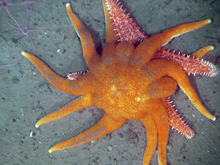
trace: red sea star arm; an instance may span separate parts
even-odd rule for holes
[[[146,37],[133,22],[131,18],[129,18],[129,14],[126,14],[125,10],[123,8],[122,10],[122,5],[120,5],[120,2],[115,0],[105,0],[109,11],[109,15],[112,17],[114,26],[115,26],[120,40],[122,42],[126,41],[132,43],[140,42],[141,41],[145,39]]]
[[[101,58],[100,57],[96,51],[94,42],[91,35],[88,31],[83,25],[82,23],[72,10],[70,5],[68,2],[66,5],[67,13],[77,33],[80,38],[82,43],[82,47],[85,61],[89,68],[92,73],[94,73],[95,69],[95,67],[99,67],[97,66],[100,62]],[[95,63],[96,65],[94,65]]]
[[[108,10],[110,10],[110,7],[106,1],[107,0],[103,0],[103,6],[105,14],[106,26],[107,31],[106,32],[106,41],[107,45],[109,43],[116,43],[119,39],[119,37],[118,37],[116,29],[111,18],[111,16]]]
[[[176,112],[171,104],[170,98],[168,97],[164,98],[163,97],[164,104],[167,110],[168,117],[170,126],[175,129],[182,133],[183,134],[188,138],[192,138],[194,135],[193,131],[191,129],[182,119]]]
[[[209,19],[201,21],[191,23],[183,24],[169,29],[159,34],[153,36],[144,40],[137,48],[135,52],[134,58],[132,62],[135,64],[141,63],[140,64],[140,66],[142,66],[149,62],[156,51],[157,50],[162,46],[169,42],[171,39],[185,33],[199,28],[211,23],[211,20]]]
[[[212,46],[208,46],[206,47],[205,47],[192,54],[192,56],[186,56],[178,54],[173,53],[175,52],[170,52],[169,50],[161,49],[157,50],[153,57],[155,59],[165,59],[171,61],[175,63],[183,69],[188,75],[192,74],[196,75],[195,74],[207,75],[212,77],[217,75],[217,71],[215,66],[211,63],[202,59],[196,58],[197,57],[201,57],[205,55],[208,51],[213,50],[213,48]]]
[[[49,151],[50,153],[54,151],[67,149],[70,148],[80,145],[84,144],[91,141],[99,138],[121,127],[125,120],[124,118],[121,118],[117,120],[112,119],[111,117],[106,114],[103,117],[96,125],[92,127],[88,130],[80,134],[75,137],[60,143],[52,147]]]
[[[87,95],[80,97],[68,104],[62,108],[54,112],[49,114],[38,121],[35,125],[36,128],[37,126],[37,128],[43,124],[44,124],[51,121],[56,120],[65,116],[69,115],[71,113],[83,108],[85,108],[93,105],[92,100],[91,94],[87,94]]]
[[[144,72],[151,72],[158,76],[154,76],[146,78],[146,82],[150,80],[151,81],[158,79],[166,75],[167,75],[175,79],[180,87],[189,98],[194,105],[197,109],[201,113],[208,118],[214,121],[217,118],[210,113],[208,111],[203,105],[199,99],[195,91],[190,84],[188,78],[183,70],[177,65],[170,61],[165,60],[161,59],[157,59],[159,60],[154,60],[150,62]],[[162,68],[163,68],[163,70],[159,69]]]
[[[75,81],[68,80],[58,75],[54,72],[43,62],[38,58],[31,54],[23,51],[22,54],[24,56],[32,62],[42,75],[55,87],[63,91],[64,92],[75,95],[82,95],[94,92],[95,88],[95,79],[93,75],[91,74],[87,74],[79,80]]]
[[[70,80],[75,80],[79,79],[86,74],[90,73],[89,72],[89,70],[84,70],[82,71],[72,72],[67,74],[67,79]]]
[[[157,143],[157,128],[154,120],[151,114],[149,114],[144,117],[145,118],[140,119],[140,120],[145,127],[146,129],[147,145],[145,150],[143,164],[145,165],[149,165],[150,163],[150,161],[155,151]]]

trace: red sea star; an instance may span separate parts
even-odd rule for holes
[[[74,81],[68,80],[59,76],[48,67],[40,60],[36,57],[26,52],[21,53],[32,62],[46,79],[53,85],[64,92],[75,95],[83,95],[83,96],[57,111],[46,116],[36,123],[36,128],[50,121],[58,119],[71,113],[79,109],[94,105],[99,108],[104,110],[105,114],[101,120],[93,127],[81,134],[73,138],[58,144],[51,148],[49,152],[66,149],[80,145],[96,139],[105,135],[117,129],[122,126],[126,119],[135,120],[140,120],[147,130],[147,146],[144,157],[144,165],[149,164],[158,142],[158,150],[159,164],[166,164],[166,145],[167,145],[169,125],[168,120],[167,107],[164,103],[163,99],[169,96],[175,92],[177,83],[183,90],[198,110],[209,119],[214,120],[216,119],[202,104],[193,88],[192,88],[184,71],[174,62],[162,59],[156,59],[152,58],[157,50],[163,45],[168,42],[174,37],[178,36],[186,32],[194,30],[210,23],[209,19],[197,22],[180,25],[153,36],[145,39],[136,47],[131,43],[122,41],[118,42],[118,38],[111,22],[109,14],[104,0],[103,1],[106,17],[107,27],[106,44],[103,50],[102,56],[99,56],[95,49],[94,43],[90,34],[71,10],[70,4],[66,5],[68,15],[80,38],[82,43],[82,47],[85,60],[91,72]]]

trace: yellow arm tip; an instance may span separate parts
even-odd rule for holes
[[[29,59],[31,56],[31,54],[27,53],[29,52],[22,51],[21,54],[25,57]],[[32,56],[33,56],[34,55],[32,55]]]
[[[214,50],[214,46],[209,46],[210,51],[211,50]]]
[[[38,123],[36,123],[35,126],[37,129],[39,127]]]
[[[27,52],[23,51],[20,53],[24,56],[27,54],[25,53]]]
[[[41,119],[35,124],[36,129],[37,128],[38,128],[42,125],[46,123],[48,123],[43,120],[41,120],[45,118],[43,118]]]
[[[47,151],[50,153],[51,153],[60,149],[56,149],[56,145],[54,146]]]
[[[54,151],[51,149],[49,149],[48,152],[51,153]]]

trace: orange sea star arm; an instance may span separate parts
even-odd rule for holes
[[[83,52],[84,58],[86,62],[86,63],[90,69],[91,72],[94,73],[95,67],[99,64],[101,59],[97,52],[96,51],[94,42],[91,35],[88,31],[84,26],[82,23],[72,10],[70,5],[68,2],[66,5],[67,13],[77,33],[81,40]],[[97,65],[94,65],[95,64]]]
[[[86,131],[80,134],[75,137],[60,143],[52,147],[49,151],[50,153],[57,150],[62,150],[74,147],[91,141],[101,137],[121,127],[125,120],[124,118],[121,118],[117,120],[112,119],[109,115],[105,114],[103,117],[97,124]]]
[[[201,58],[208,52],[214,49],[214,47],[212,46],[208,46],[204,47],[200,49],[191,55],[194,57],[197,58]]]
[[[68,80],[58,75],[54,72],[42,61],[38,58],[31,54],[23,51],[22,54],[24,56],[32,62],[42,75],[55,87],[63,91],[64,92],[75,95],[82,95],[94,92],[95,88],[95,79],[93,75],[91,74],[87,74],[80,79],[76,81],[74,81]]]
[[[173,78],[167,77],[163,77],[159,79],[160,80],[155,81],[150,84],[148,89],[145,90],[147,90],[147,94],[150,98],[157,99],[167,97],[171,95],[175,92],[177,86],[177,82]]]
[[[211,23],[211,20],[209,19],[205,20],[181,25],[171,28],[159,34],[157,34],[151,37],[144,40],[137,48],[135,52],[134,58],[131,63],[135,65],[140,64],[140,68],[141,67],[150,61],[152,57],[156,51],[158,49],[162,46],[169,42],[171,39],[187,32],[197,29],[210,23]]]
[[[153,99],[149,101],[148,102],[146,106],[147,110],[149,110],[153,120],[149,121],[152,122],[154,121],[157,129],[157,133],[158,151],[158,157],[159,165],[166,165],[166,149],[168,140],[169,128],[168,116],[163,102],[162,99]],[[149,162],[147,154],[146,153],[147,158],[145,159],[144,157],[144,161]],[[142,121],[142,123],[146,121],[145,117],[144,119],[140,120]],[[150,146],[153,147],[148,149],[151,150],[155,147],[154,146]],[[148,130],[150,131],[154,131],[155,130]],[[143,164],[146,165],[147,165],[147,163]],[[147,135],[148,137],[148,133],[147,131]],[[154,124],[153,127],[151,128],[154,128]],[[150,129],[150,127],[148,128]],[[154,141],[153,143],[155,143]],[[151,152],[150,154],[152,154]],[[153,137],[152,138],[153,140]]]
[[[214,120],[217,118],[210,113],[208,111],[203,105],[199,99],[195,91],[191,85],[188,79],[188,78],[182,69],[177,65],[170,61],[159,59],[158,60],[154,60],[150,62],[145,70],[145,72],[151,73],[149,72],[151,72],[158,76],[156,76],[148,77],[146,81],[150,81],[155,80],[166,75],[167,75],[175,79],[180,87],[189,98],[194,105],[197,109],[199,111],[205,116],[210,119]]]
[[[56,120],[65,116],[69,115],[71,113],[83,108],[85,108],[93,105],[92,100],[91,94],[86,94],[88,95],[83,96],[79,98],[78,98],[65,106],[62,108],[58,110],[47,115],[38,121],[35,125],[37,128],[43,124],[44,124],[51,121]]]
[[[146,129],[147,144],[144,155],[143,165],[149,165],[150,163],[150,161],[155,151],[157,143],[157,128],[154,120],[151,114],[149,114],[144,117],[145,118],[140,119],[140,120],[145,127]]]

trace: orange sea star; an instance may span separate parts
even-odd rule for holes
[[[56,74],[39,59],[33,55],[23,51],[22,54],[31,61],[45,78],[55,87],[67,93],[75,95],[84,95],[66,106],[44,117],[36,123],[36,128],[50,121],[58,119],[80,109],[94,105],[99,108],[104,110],[105,114],[101,120],[94,126],[80,135],[60,143],[52,147],[49,152],[66,149],[80,145],[96,139],[105,135],[117,129],[122,126],[126,119],[135,120],[140,120],[147,130],[147,145],[143,161],[145,165],[149,164],[157,144],[158,150],[159,164],[166,164],[166,148],[168,139],[169,125],[167,110],[167,106],[163,100],[175,92],[177,83],[199,111],[208,118],[212,120],[216,119],[202,104],[193,88],[190,84],[188,78],[183,70],[178,65],[171,61],[163,59],[156,59],[152,57],[158,49],[173,38],[186,32],[194,30],[210,23],[210,19],[181,25],[167,30],[162,33],[145,39],[136,48],[132,43],[124,41],[120,42],[110,18],[105,1],[103,0],[107,26],[106,43],[101,56],[96,52],[92,37],[72,10],[69,3],[66,6],[69,17],[75,29],[81,40],[84,57],[89,68],[90,72],[81,77],[77,77],[75,81],[68,80]]]

